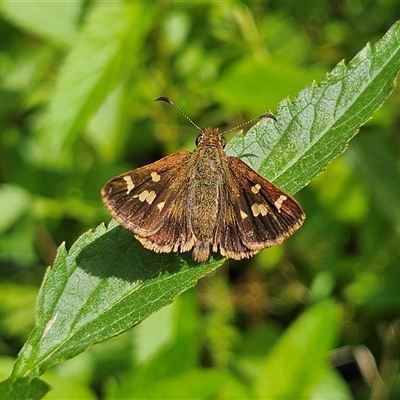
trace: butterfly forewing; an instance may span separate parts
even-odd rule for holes
[[[126,173],[110,180],[102,189],[102,199],[113,216],[121,225],[142,237],[146,237],[156,234],[165,223],[166,219],[171,218],[179,219],[185,217],[177,214],[181,211],[176,208],[177,196],[184,197],[185,183],[177,179],[180,170],[190,159],[190,152],[182,151],[171,154],[156,162]],[[160,245],[164,245],[160,239]]]

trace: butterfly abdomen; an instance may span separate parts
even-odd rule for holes
[[[193,233],[195,237],[195,245],[193,251],[193,258],[197,261],[201,262],[206,261],[209,257],[213,239],[215,227],[218,221],[219,205],[219,194],[224,184],[224,178],[223,161],[221,157],[226,158],[221,146],[199,146],[195,152],[195,160],[189,184],[190,213],[190,217]]]

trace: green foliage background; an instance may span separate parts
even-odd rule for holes
[[[100,201],[99,190],[110,177],[145,164],[180,148],[193,149],[196,131],[171,108],[151,102],[156,96],[169,95],[198,125],[229,128],[271,109],[285,125],[292,109],[289,101],[279,104],[287,95],[292,99],[314,79],[317,83],[343,59],[350,61],[370,41],[373,46],[400,16],[397,2],[348,0],[343,2],[223,2],[142,2],[126,3],[68,2],[0,3],[0,28],[2,40],[0,55],[0,318],[0,381],[7,378],[35,323],[35,301],[47,267],[53,263],[58,247],[64,241],[70,253],[61,248],[53,271],[48,271],[37,307],[37,326],[15,366],[13,379],[3,382],[0,393],[5,398],[41,398],[51,385],[47,398],[357,398],[394,399],[400,397],[399,361],[400,315],[400,198],[399,143],[400,100],[398,88],[350,143],[347,151],[297,195],[308,217],[302,229],[282,245],[265,250],[251,260],[228,262],[132,330],[95,346],[95,334],[109,330],[111,336],[126,330],[162,305],[147,306],[145,299],[135,300],[134,279],[125,263],[112,279],[98,279],[100,275],[76,274],[74,255],[95,238],[105,237],[106,246],[93,247],[89,257],[106,259],[117,235],[125,245],[127,233],[101,227],[77,240],[80,234],[111,218]],[[324,169],[323,157],[336,146],[335,136],[319,148],[320,158],[314,155],[285,176],[291,146],[311,119],[305,119],[302,125],[291,124],[284,132],[294,132],[285,154],[269,158],[261,156],[276,133],[269,124],[266,133],[255,127],[245,139],[238,135],[227,148],[229,152],[239,155],[253,154],[245,160],[292,193]],[[138,292],[143,296],[171,293],[163,305],[195,283],[196,279],[222,263],[217,259],[202,270],[184,257],[185,265],[179,258],[145,253],[133,246],[129,248],[133,269],[140,268],[151,277],[158,265],[168,266],[166,280],[153,281]],[[75,336],[60,340],[65,328],[56,331],[58,340],[69,344],[34,368],[29,363],[47,344],[42,340],[56,322],[50,306],[63,296],[65,315]],[[127,305],[125,315],[93,315],[120,293],[126,293]],[[357,103],[345,114],[349,140],[359,125],[364,104]],[[101,286],[110,296],[85,302],[84,292]],[[318,126],[312,125],[309,132],[319,133]],[[381,78],[379,87],[391,86]],[[349,77],[363,75],[361,69]],[[378,61],[389,64],[390,57]]]

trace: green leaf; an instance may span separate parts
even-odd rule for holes
[[[200,352],[201,330],[199,329],[198,300],[195,292],[189,290],[184,293],[172,304],[164,308],[152,316],[135,328],[135,357],[138,363],[142,368],[135,368],[134,373],[137,382],[139,374],[144,376],[147,384],[150,384],[160,377],[165,377],[174,375],[197,366],[197,362]],[[163,326],[162,332],[158,327]]]
[[[61,46],[69,46],[76,39],[77,33],[77,26],[81,11],[82,5],[81,1],[67,2],[49,2],[45,1],[23,2],[4,1],[0,3],[0,11],[2,15],[15,25],[20,27],[30,33]]]
[[[0,383],[0,400],[9,400],[13,399],[24,400],[34,400],[43,398],[46,393],[50,390],[50,387],[43,381],[37,378],[19,377],[21,378],[10,378]]]
[[[0,186],[0,209],[4,211],[0,214],[0,232],[2,233],[12,227],[21,216],[31,206],[32,200],[30,194],[25,190],[19,186],[15,185],[8,184],[4,184]]]
[[[66,146],[71,143],[93,114],[112,91],[119,83],[126,79],[136,60],[135,54],[138,52],[147,32],[152,15],[152,6],[145,2],[123,3],[95,3],[86,23],[76,44],[71,51],[60,74],[49,110],[39,128],[39,135],[38,142],[32,150],[36,159],[42,162],[58,165],[67,161]]]
[[[364,124],[381,105],[391,92],[394,86],[394,82],[400,68],[400,22],[397,22],[373,48],[369,44],[346,66],[342,61],[319,84],[313,83],[299,93],[293,102],[288,99],[283,100],[279,105],[276,116],[279,122],[264,120],[251,129],[246,136],[236,136],[227,146],[227,153],[242,158],[255,169],[289,193],[294,194],[325,169],[328,163],[344,151],[349,141],[357,132],[360,126]]]
[[[400,193],[399,189],[400,175],[397,156],[383,139],[381,135],[373,135],[365,135],[357,141],[348,153],[349,157],[355,165],[355,169],[370,189],[372,199],[377,208],[399,235],[400,231]]]
[[[48,269],[38,297],[36,326],[21,352],[15,366],[13,376],[40,375],[51,366],[79,354],[90,346],[127,330],[162,307],[172,302],[175,297],[195,284],[199,278],[221,265],[222,260],[213,260],[207,264],[198,264],[192,261],[189,253],[180,258],[177,254],[158,254],[144,249],[139,242],[134,239],[133,234],[114,223],[107,229],[103,226],[81,236],[68,252],[61,246],[53,267]]]
[[[258,60],[246,58],[240,61],[227,71],[223,75],[210,89],[210,92],[225,106],[237,112],[242,112],[245,110],[252,115],[266,112],[268,107],[276,106],[283,96],[290,94],[295,94],[304,87],[305,84],[317,76],[322,76],[321,70],[302,68],[293,64],[292,60],[282,60],[275,57],[264,60]],[[260,91],[261,86],[266,88]],[[260,96],[254,96],[255,92]]]
[[[331,301],[327,301],[317,304],[308,310],[292,324],[271,351],[260,371],[259,375],[254,384],[255,390],[259,398],[277,399],[282,398],[308,398],[309,393],[313,390],[314,385],[319,385],[321,380],[320,371],[324,370],[326,363],[328,350],[331,350],[337,335],[339,324],[339,307]]]
[[[125,375],[120,378],[117,386],[110,387],[110,391],[106,397],[119,399],[124,398],[208,398],[224,387],[234,384],[236,389],[240,384],[229,372],[210,368],[202,369],[198,367],[200,358],[202,337],[198,317],[198,299],[195,291],[188,291],[183,294],[172,304],[149,318],[136,328],[135,341],[135,349],[139,350],[144,341],[150,350],[152,345],[156,348],[151,354],[146,350],[147,355],[146,360],[136,352],[138,363]],[[161,345],[159,337],[164,337]],[[169,340],[165,340],[166,334]]]
[[[129,130],[129,120],[127,117],[130,112],[132,92],[130,85],[121,84],[116,87],[102,104],[89,122],[85,133],[85,137],[96,150],[96,152],[101,158],[111,164],[119,159],[121,151],[125,146],[125,136]]]
[[[317,380],[311,392],[313,392],[306,398],[317,399],[323,399],[346,400],[352,400],[354,399],[348,386],[337,370],[334,369],[329,366],[322,366],[319,372],[320,378],[321,379]]]
[[[43,376],[42,379],[51,386],[51,391],[45,396],[45,400],[60,400],[64,399],[73,400],[98,400],[99,398],[90,387],[89,383],[85,381],[84,375],[86,374],[87,369],[80,375],[78,379],[68,376],[68,372],[55,369],[47,371]],[[90,377],[91,371],[87,373]],[[75,376],[78,376],[78,370]]]
[[[191,369],[164,379],[159,379],[150,385],[138,387],[134,377],[122,387],[115,391],[111,398],[120,399],[136,399],[140,398],[145,399],[203,399],[214,398],[216,393],[229,381],[235,381],[234,377],[230,375],[229,371],[214,369]]]

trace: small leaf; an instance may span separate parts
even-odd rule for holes
[[[22,214],[26,212],[31,205],[32,201],[31,197],[28,191],[19,186],[15,185],[8,184],[4,184],[0,186],[0,209],[4,211],[0,214],[0,232],[3,233],[15,224],[16,220],[21,217]]]
[[[11,2],[5,1],[0,3],[0,10],[1,14],[14,24],[20,27],[29,33],[37,35],[45,40],[48,40],[58,45],[65,46],[69,46],[76,39],[77,33],[77,26],[82,6],[82,1],[64,2],[50,2],[44,1],[36,2]]]
[[[391,92],[400,67],[400,22],[397,22],[373,48],[369,44],[346,66],[342,61],[318,85],[313,83],[299,93],[293,102],[287,99],[281,102],[277,111],[277,124],[269,120],[262,121],[251,129],[246,136],[237,136],[227,144],[227,153],[243,158],[248,164],[286,191],[291,194],[299,190],[325,169],[328,163],[344,151],[349,141],[357,132],[360,126],[364,124],[381,105]]]
[[[88,232],[81,236],[68,252],[61,246],[53,267],[48,269],[38,297],[36,326],[21,352],[15,366],[13,376],[40,375],[52,365],[75,356],[94,344],[121,333],[132,327],[162,307],[172,302],[175,297],[190,287],[194,286],[199,278],[221,265],[222,260],[213,260],[207,264],[198,264],[192,261],[190,253],[179,257],[176,253],[158,254],[144,249],[131,232],[114,223],[108,230],[103,226],[98,227],[95,232]]]
[[[316,381],[316,382],[308,398],[315,399],[321,399],[348,400],[354,400],[349,387],[346,382],[339,373],[336,369],[331,368],[328,366],[322,366],[319,372],[320,379]]]
[[[371,196],[374,203],[381,214],[396,231],[400,234],[400,193],[399,188],[400,176],[397,157],[391,150],[383,139],[381,135],[364,135],[351,149],[348,154],[360,176],[371,189]]]
[[[251,116],[255,113],[262,113],[266,112],[268,107],[276,106],[283,96],[290,94],[295,94],[304,87],[305,84],[317,76],[322,76],[321,70],[315,68],[313,69],[302,68],[293,64],[292,60],[282,60],[276,57],[259,60],[247,58],[240,61],[227,71],[223,75],[213,86],[210,90],[217,100],[230,109],[239,112],[247,111]]]
[[[24,400],[38,400],[44,397],[44,396],[51,388],[43,381],[37,378],[19,377],[21,378],[10,378],[0,383],[0,400],[9,400],[13,399]]]
[[[125,137],[129,130],[129,121],[128,116],[131,105],[131,88],[123,84],[119,84],[103,103],[99,108],[89,122],[85,133],[85,137],[90,143],[102,159],[111,164],[119,159],[121,151],[125,146]]]
[[[190,369],[178,374],[176,374],[165,379],[159,379],[149,385],[138,385],[134,378],[127,381],[113,393],[111,398],[122,399],[200,399],[215,398],[216,393],[227,383],[235,382],[235,378],[227,371],[215,369]]]
[[[259,398],[277,399],[282,398],[306,398],[315,384],[319,384],[320,375],[318,373],[326,363],[328,350],[331,350],[337,335],[339,323],[339,308],[332,301],[325,301],[314,306],[297,319],[278,341],[267,358],[255,383],[255,390]]]
[[[61,72],[49,110],[41,122],[38,141],[33,149],[35,157],[42,162],[59,163],[66,160],[66,145],[71,143],[93,114],[117,85],[127,77],[136,58],[135,57],[145,36],[152,16],[151,5],[141,2],[127,3],[95,3],[86,23],[76,44],[72,49]],[[60,159],[61,154],[65,156]]]

